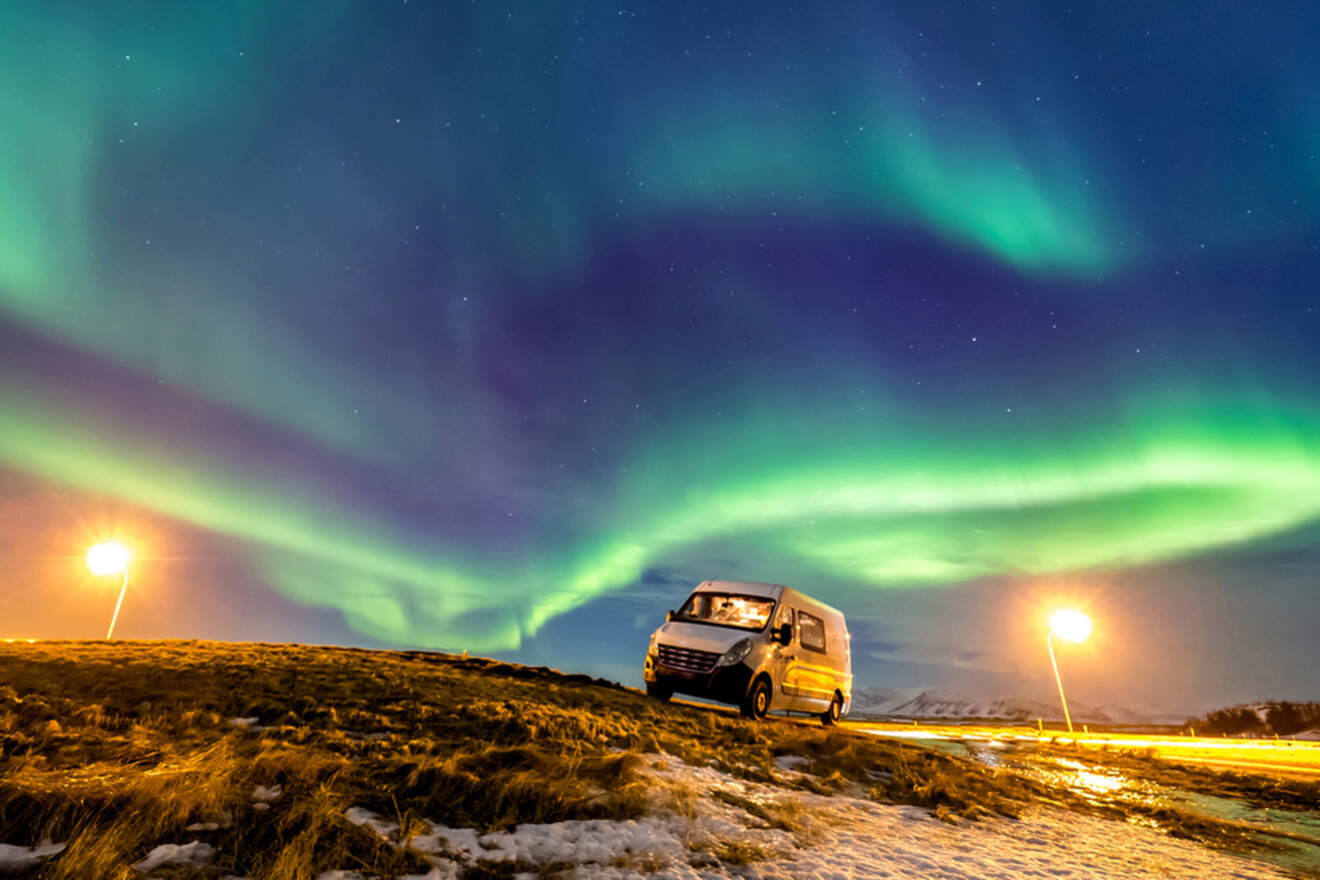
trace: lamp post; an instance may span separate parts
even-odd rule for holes
[[[1050,622],[1050,628],[1047,638],[1047,645],[1069,734],[1074,733],[1052,641],[1055,635],[1072,642],[1082,642],[1089,636],[1093,624],[1089,616],[1076,610],[1060,610],[1053,615]]]
[[[128,563],[131,557],[129,550],[124,545],[113,541],[98,544],[89,549],[87,555],[87,566],[93,574],[100,576],[122,573],[123,583],[105,639],[111,639],[125,594],[128,582]]]

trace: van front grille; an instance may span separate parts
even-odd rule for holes
[[[657,647],[659,662],[668,667],[685,671],[699,673],[705,673],[712,670],[720,654],[658,643]]]

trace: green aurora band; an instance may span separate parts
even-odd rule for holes
[[[896,93],[841,112],[816,114],[812,125],[775,121],[775,114],[747,109],[744,100],[695,109],[687,104],[673,114],[672,136],[638,142],[633,150],[645,158],[639,173],[652,184],[641,189],[635,200],[660,213],[693,208],[715,209],[728,202],[764,211],[805,212],[868,223],[889,222],[919,226],[948,241],[980,250],[1022,271],[1045,275],[1091,275],[1109,270],[1132,255],[1122,254],[1105,211],[1088,184],[1092,174],[1067,143],[1043,136],[1013,139],[998,120],[973,114],[959,125],[935,119],[915,107],[913,95]],[[796,103],[808,106],[811,98],[803,94]]]
[[[536,546],[517,566],[483,559],[475,552],[420,553],[406,544],[325,513],[325,505],[251,482],[235,467],[216,462],[203,466],[181,450],[149,446],[149,438],[90,431],[74,413],[50,410],[27,393],[4,386],[0,398],[10,429],[0,436],[0,459],[14,468],[81,489],[101,492],[254,545],[259,570],[284,594],[306,604],[339,609],[357,631],[392,643],[478,650],[514,649],[551,618],[636,581],[643,569],[685,549],[721,539],[797,557],[810,569],[883,588],[936,586],[988,575],[1030,575],[1173,559],[1284,532],[1320,518],[1320,425],[1295,411],[1221,417],[1223,430],[1204,412],[1191,423],[1150,415],[1120,440],[1092,436],[1066,456],[952,456],[949,440],[908,438],[836,455],[750,466],[681,493],[657,470],[639,467],[634,472],[655,474],[655,484],[628,487],[614,529],[567,551]],[[712,453],[718,461],[734,460],[735,446]]]
[[[428,470],[457,450],[496,447],[507,425],[460,358],[373,369],[374,351],[358,362],[301,324],[337,308],[359,318],[397,294],[368,278],[331,296],[317,286],[329,276],[309,253],[346,250],[359,239],[393,248],[427,207],[454,264],[428,288],[437,298],[501,290],[506,272],[536,280],[511,298],[570,284],[612,231],[644,229],[655,217],[792,215],[800,221],[908,228],[1011,267],[1029,279],[1092,279],[1146,258],[1123,243],[1149,231],[1090,182],[1122,180],[1120,155],[1087,101],[1021,101],[1032,115],[981,99],[970,84],[937,95],[931,76],[894,76],[890,60],[919,47],[872,30],[848,50],[757,57],[748,69],[675,65],[659,77],[616,77],[621,40],[587,41],[553,5],[510,26],[503,12],[475,12],[446,34],[456,50],[479,45],[488,64],[467,61],[450,92],[447,67],[419,85],[404,147],[372,79],[356,62],[361,7],[322,2],[314,11],[243,1],[215,6],[157,6],[149,29],[107,5],[70,14],[38,6],[0,11],[0,251],[0,319],[304,437],[311,443],[402,474]],[[257,571],[281,593],[305,604],[338,609],[355,630],[392,643],[478,650],[514,649],[552,618],[635,582],[646,568],[716,543],[799,560],[804,570],[884,589],[937,587],[979,578],[1114,568],[1180,558],[1295,530],[1320,519],[1320,416],[1304,397],[1263,401],[1242,393],[1214,406],[1193,393],[1172,408],[1130,401],[1128,417],[1075,425],[1040,443],[1029,428],[939,430],[906,413],[842,436],[811,426],[781,446],[764,439],[776,429],[742,412],[715,431],[650,437],[625,463],[631,476],[593,500],[572,541],[528,545],[518,559],[370,526],[315,493],[261,482],[239,465],[133,429],[98,424],[23,374],[0,376],[0,464],[78,490],[102,493],[243,543]],[[301,88],[346,89],[342,107],[363,113],[346,134],[302,107]],[[188,227],[179,252],[115,236]],[[1178,216],[1161,220],[1196,242],[1223,219]],[[255,257],[251,239],[274,229],[286,243],[287,261]],[[1184,194],[1151,176],[1152,202],[1182,205]],[[339,170],[358,149],[390,175]],[[238,196],[223,204],[199,181],[215,174]],[[578,58],[555,78],[543,74],[559,54]],[[423,367],[446,379],[440,393],[426,385]],[[310,169],[298,179],[286,143]],[[286,200],[302,211],[261,215]],[[578,130],[602,133],[594,142],[562,135]],[[459,331],[434,346],[459,349]]]
[[[158,302],[179,300],[180,268],[169,256],[143,249],[131,271],[107,277],[106,255],[93,225],[105,208],[97,191],[137,151],[170,150],[177,139],[211,141],[213,118],[224,118],[231,150],[259,151],[275,119],[240,112],[262,75],[254,63],[214,52],[213,43],[243,45],[275,67],[266,75],[289,76],[299,62],[296,51],[286,59],[280,34],[305,28],[307,40],[319,40],[348,14],[341,4],[320,5],[314,21],[259,3],[226,4],[224,14],[174,10],[157,18],[147,36],[110,15],[94,29],[56,15],[9,14],[1,22],[21,50],[0,56],[0,115],[7,120],[0,159],[0,313],[120,363],[304,434],[333,449],[371,459],[412,402],[392,410],[373,393],[372,377],[345,374],[325,352],[308,350],[262,318],[263,283],[223,260],[190,269],[181,277],[190,295],[166,333],[154,329]],[[666,116],[646,102],[619,100],[620,129],[638,138],[622,152],[635,158],[632,178],[615,181],[611,171],[595,169],[596,180],[582,181],[579,156],[501,155],[476,168],[443,161],[428,162],[424,182],[408,178],[405,187],[466,194],[472,208],[452,233],[479,237],[471,251],[511,255],[509,263],[536,277],[578,266],[593,246],[592,231],[621,207],[602,195],[626,187],[630,219],[724,209],[731,200],[749,210],[763,201],[808,214],[905,224],[972,247],[1030,273],[1084,275],[1111,268],[1119,258],[1106,211],[1083,182],[1094,174],[1073,145],[1038,130],[1012,137],[1004,123],[961,102],[957,123],[929,109],[908,89],[880,79],[863,91],[875,97],[818,119],[808,129],[783,123],[771,107],[749,107],[741,94],[702,106],[685,101]],[[508,169],[530,165],[540,181],[561,181],[520,216],[493,215],[486,201]],[[508,76],[503,70],[472,87],[506,107],[537,104],[540,79]],[[335,180],[330,187],[344,187],[344,212],[381,213],[383,196],[365,193],[350,180]],[[480,43],[503,38],[502,17],[470,22]],[[528,129],[506,142],[535,144],[539,134],[528,119]],[[437,136],[427,148],[443,156],[454,147]],[[796,84],[791,103],[808,105],[812,96]],[[537,45],[547,36],[534,30],[513,38]],[[313,377],[336,375],[336,395]],[[846,65],[823,76],[842,80],[853,73]],[[481,285],[481,270],[470,269],[464,284]],[[343,414],[365,406],[369,417],[351,420]],[[220,215],[215,224],[242,224]]]

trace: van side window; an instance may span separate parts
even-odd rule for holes
[[[821,619],[803,611],[799,610],[797,615],[799,627],[799,639],[803,648],[823,653],[826,653],[825,625]]]

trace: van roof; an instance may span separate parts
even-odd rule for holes
[[[696,587],[696,592],[727,592],[774,598],[779,598],[785,588],[783,585],[760,582],[713,580],[705,580]]]

